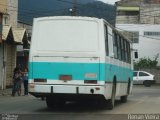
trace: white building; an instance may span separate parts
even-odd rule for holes
[[[117,29],[121,31],[128,31],[132,33],[134,33],[133,38],[133,49],[137,50],[139,58],[137,59],[136,60],[136,61],[140,59],[141,58],[149,58],[153,60],[156,58],[154,57],[158,57],[158,64],[160,67],[160,24],[116,24]]]

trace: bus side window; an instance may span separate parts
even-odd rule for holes
[[[127,62],[131,63],[131,52],[130,47],[130,43],[128,41],[128,53],[129,61]]]
[[[118,54],[118,59],[121,60],[121,43],[120,36],[117,36],[118,39],[117,40],[118,45],[117,43],[118,47],[118,52],[117,50]]]
[[[125,55],[125,60],[127,63],[128,59],[127,48],[127,41],[125,39],[124,43]]]
[[[114,58],[118,58],[117,51],[118,51],[117,48],[117,35],[114,31],[113,36],[113,48]]]
[[[105,26],[105,48],[106,56],[110,55],[109,54],[108,39],[108,29],[106,24]]]
[[[130,49],[130,43],[126,41],[126,46],[127,52],[126,50],[127,55],[126,53],[127,57],[127,62],[130,63],[131,62]]]
[[[124,40],[125,39],[121,38],[121,51],[122,49],[121,53],[122,61],[125,61],[125,53],[124,44]]]

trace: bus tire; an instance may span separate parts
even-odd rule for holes
[[[130,93],[131,82],[129,78],[128,82],[127,91],[128,96]]]
[[[51,97],[47,97],[46,99],[46,103],[48,108],[52,108],[55,107],[53,108],[63,107],[65,104],[65,100],[64,100],[57,98]]]
[[[126,96],[121,96],[120,99],[122,103],[126,103],[127,101],[128,95],[124,95]]]
[[[53,108],[54,104],[54,101],[51,100],[53,100],[52,97],[46,97],[46,103],[48,108]]]
[[[128,95],[130,94],[130,90],[131,82],[129,78],[127,88],[127,95],[121,96],[120,99],[122,103],[126,103],[127,101]]]
[[[115,104],[115,99],[116,89],[116,85],[117,84],[113,83],[112,92],[111,99],[107,100],[107,106],[108,110],[112,110],[113,109]]]

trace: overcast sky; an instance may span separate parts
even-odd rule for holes
[[[100,0],[98,1],[103,1],[105,3],[114,4],[116,1],[120,1],[118,0]]]

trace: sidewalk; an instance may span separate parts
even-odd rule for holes
[[[7,88],[3,90],[1,88],[0,90],[0,96],[11,96],[12,92],[12,88]],[[21,84],[21,92],[23,95],[24,88],[23,84]]]
[[[12,94],[12,88],[6,88],[8,89],[0,90],[0,96],[7,96]]]

